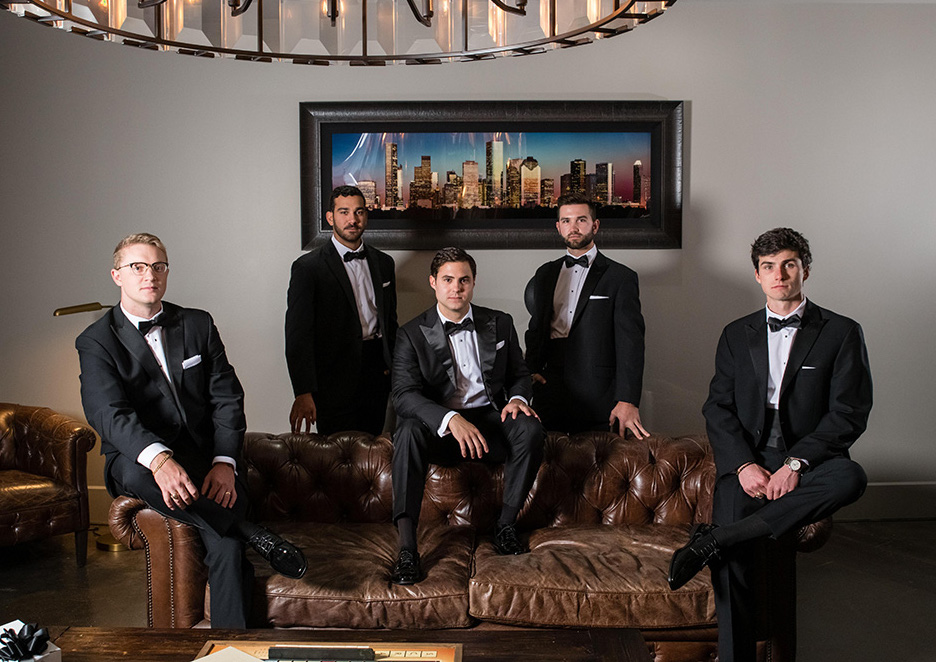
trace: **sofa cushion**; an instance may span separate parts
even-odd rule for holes
[[[662,525],[601,525],[589,527],[554,527],[532,531],[529,542],[531,553],[508,557],[497,555],[489,539],[482,539],[475,554],[475,566],[469,589],[471,615],[482,620],[521,625],[561,627],[618,627],[651,628],[679,626],[690,627],[715,623],[714,601],[708,572],[701,573],[678,591],[672,592],[667,585],[668,566],[673,551],[687,542],[687,527]]]
[[[435,527],[420,531],[419,544],[425,579],[411,587],[390,584],[389,577],[397,555],[397,533],[393,524],[365,523],[320,524],[276,522],[269,527],[301,548],[308,560],[308,571],[302,579],[294,580],[277,574],[251,550],[249,555],[256,569],[257,583],[254,606],[267,612],[258,616],[274,627],[429,629],[467,627],[473,623],[468,614],[468,581],[475,529],[464,526]]]

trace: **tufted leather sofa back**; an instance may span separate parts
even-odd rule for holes
[[[710,519],[715,472],[711,449],[703,436],[668,437],[654,436],[644,440],[626,439],[610,433],[585,433],[572,436],[549,433],[543,463],[520,517],[519,526],[530,529],[552,526],[608,524],[687,524]],[[392,517],[391,463],[393,448],[388,436],[373,437],[359,431],[328,436],[248,433],[244,446],[244,457],[248,470],[248,487],[255,521],[390,522]],[[503,484],[503,466],[466,462],[453,467],[432,466],[427,480],[420,524],[426,526],[470,524],[483,531],[490,530],[500,509]]]

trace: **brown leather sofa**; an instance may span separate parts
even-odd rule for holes
[[[501,499],[502,467],[467,462],[457,467],[433,467],[428,478],[419,532],[425,580],[410,587],[394,586],[388,581],[396,553],[396,534],[391,521],[391,439],[354,432],[329,436],[248,433],[244,449],[253,517],[302,547],[309,561],[309,571],[301,581],[275,575],[258,559],[254,614],[257,624],[276,627],[420,629],[517,626],[553,628],[639,627],[658,661],[714,660],[716,653],[716,624],[710,580],[705,572],[674,593],[665,583],[672,551],[686,543],[691,523],[709,521],[715,469],[705,437],[625,439],[609,433],[549,434],[543,465],[517,525],[529,534],[531,553],[514,557],[497,556],[490,537]],[[200,539],[194,529],[162,517],[136,499],[118,498],[111,507],[110,530],[128,546],[146,548],[150,626],[190,628],[207,620],[206,576]],[[761,658],[773,660],[792,659],[795,646],[795,577],[790,540],[773,545],[767,552],[778,557],[763,599]],[[829,525],[810,526],[802,532],[801,548],[818,547],[828,536]]]
[[[91,427],[46,408],[0,402],[0,547],[68,533],[75,533],[76,558],[79,568],[86,564],[89,521],[87,477],[87,454],[94,446],[96,439]]]

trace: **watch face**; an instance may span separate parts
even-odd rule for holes
[[[802,463],[797,459],[791,459],[786,462],[790,469],[795,472],[799,472],[802,467]]]

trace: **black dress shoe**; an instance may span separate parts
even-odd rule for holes
[[[691,531],[689,543],[675,552],[670,562],[668,581],[670,588],[675,590],[683,586],[714,559],[719,558],[720,554],[720,546],[711,533],[717,526],[702,523],[695,525]]]
[[[423,579],[419,553],[406,549],[402,549],[399,553],[398,558],[393,568],[391,575],[391,583],[399,585],[409,585],[417,583]]]
[[[292,544],[268,530],[261,528],[248,539],[247,543],[265,559],[276,572],[290,578],[298,579],[304,575],[307,569],[307,562],[302,552]]]
[[[515,526],[511,524],[497,528],[495,532],[494,542],[494,546],[498,554],[505,555],[517,555],[529,552],[529,549],[519,540]]]

